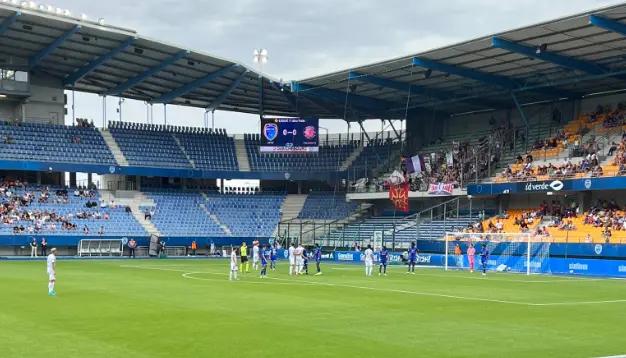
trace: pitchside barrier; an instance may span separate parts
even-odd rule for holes
[[[626,260],[589,259],[573,258],[557,258],[550,257],[539,260],[530,260],[531,273],[544,274],[576,275],[591,276],[618,277],[626,278]],[[337,252],[326,254],[325,260],[341,263],[360,263],[364,261],[364,256],[361,252],[347,251]],[[417,261],[417,266],[434,266],[445,270],[446,254],[431,254],[419,253]],[[487,271],[497,271],[505,262],[510,262],[512,255],[491,255],[487,262]],[[448,270],[469,270],[469,261],[466,254],[453,259],[449,257]],[[390,264],[394,265],[403,264],[403,253],[390,253]],[[515,272],[526,272],[526,260],[522,256],[520,270],[503,270]],[[476,268],[480,268],[480,258],[476,257]],[[519,262],[519,258],[513,258],[514,261]],[[378,261],[378,252],[374,255]]]

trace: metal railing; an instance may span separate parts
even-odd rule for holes
[[[375,230],[373,234],[362,235],[362,233],[371,232],[371,230],[362,230],[362,226],[371,229],[373,224],[367,222],[368,218],[362,221],[358,222],[347,223],[325,236],[318,237],[315,242],[323,246],[339,248],[347,248],[355,242],[363,246],[367,244],[376,244],[376,240],[381,239],[380,244],[384,245],[392,249],[399,249],[408,247],[410,243],[420,239],[420,234],[422,230],[420,226],[426,223],[436,221],[442,221],[444,229],[450,231],[455,228],[451,226],[447,228],[447,223],[449,219],[459,219],[463,210],[468,209],[469,217],[473,219],[472,206],[471,200],[457,197],[421,210],[418,212],[407,216],[393,217],[393,222],[391,227],[384,227],[380,230]],[[414,228],[414,233],[409,240],[397,238],[398,233],[405,230],[410,230]],[[356,235],[346,236],[346,230],[347,225],[356,230]],[[427,234],[433,234],[432,227],[429,227]],[[341,237],[332,237],[332,233],[341,234]]]
[[[347,218],[333,220],[313,219],[305,219],[295,218],[279,222],[277,230],[277,235],[276,239],[286,247],[290,242],[308,244],[316,242],[318,238],[329,235],[332,232],[342,228],[354,222],[367,214],[370,206],[366,204],[360,204],[360,207]]]

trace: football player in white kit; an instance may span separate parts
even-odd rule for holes
[[[371,247],[371,245],[368,245],[366,250],[364,252],[364,256],[365,268],[366,276],[372,276],[373,267],[374,263],[374,253]]]
[[[296,274],[298,275],[302,274],[302,270],[304,265],[304,257],[303,259],[304,247],[300,243],[297,248],[294,250],[295,260],[296,270]]]
[[[296,267],[296,262],[294,254],[295,250],[293,243],[291,243],[288,249],[289,263],[289,275],[292,275],[296,273],[295,269]]]
[[[229,279],[230,281],[234,280],[238,280],[238,275],[237,277],[238,270],[237,253],[237,249],[233,247],[230,258],[230,270]]]
[[[51,252],[47,257],[47,273],[49,277],[48,290],[48,296],[56,296],[55,286],[56,278],[56,248],[52,248],[50,252]]]
[[[259,261],[260,257],[259,254],[259,242],[257,241],[256,240],[253,244],[252,256],[253,264],[253,270],[257,271],[259,267]]]

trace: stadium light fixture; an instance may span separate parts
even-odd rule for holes
[[[268,51],[265,49],[260,48],[262,49],[255,49],[253,53],[254,57],[253,60],[255,63],[262,64],[266,64],[268,60]]]
[[[548,45],[545,43],[543,43],[539,45],[536,50],[536,54],[540,54],[547,51]]]
[[[259,49],[255,49],[253,52],[253,56],[254,54],[253,60],[258,66],[259,77],[260,79],[263,75],[262,76],[263,70],[263,65],[267,63],[268,61],[268,52],[265,48],[261,48]]]

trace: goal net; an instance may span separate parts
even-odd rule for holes
[[[486,263],[486,270],[505,272],[519,272],[528,274],[539,273],[550,273],[548,262],[550,251],[550,242],[542,242],[541,237],[536,237],[528,233],[504,233],[500,234],[490,233],[478,233],[446,232],[445,237],[445,249],[444,266],[445,270],[465,270],[470,269],[470,259],[467,253],[470,247],[475,248],[475,270],[482,270],[481,254],[484,247],[488,252]]]

